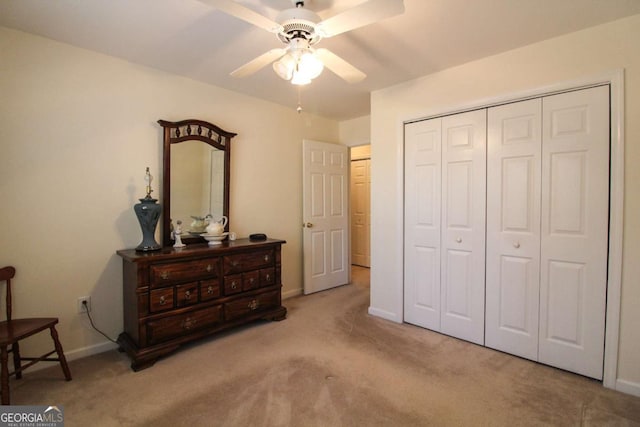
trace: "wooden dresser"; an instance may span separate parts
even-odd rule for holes
[[[175,350],[181,345],[204,336],[258,319],[283,320],[286,316],[286,308],[281,305],[281,246],[286,241],[273,239],[253,242],[248,239],[239,239],[211,247],[205,244],[191,245],[181,249],[164,248],[156,252],[138,252],[133,249],[116,251],[123,259],[124,332],[118,337],[118,344],[132,359],[131,368],[136,371],[150,367],[160,357]]]

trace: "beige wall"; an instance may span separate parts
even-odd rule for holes
[[[285,296],[301,292],[301,146],[303,138],[338,141],[338,123],[277,105],[64,44],[0,27],[1,70],[0,75],[0,224],[3,236],[0,248],[0,264],[16,266],[15,315],[54,315],[60,318],[59,330],[66,352],[73,357],[104,348],[105,339],[89,328],[87,320],[76,313],[76,297],[91,295],[95,323],[114,338],[122,331],[122,293],[121,260],[114,254],[117,249],[134,247],[141,242],[141,232],[132,207],[144,194],[144,172],[147,165],[157,178],[154,184],[156,198],[161,194],[161,129],[155,121],[195,118],[211,121],[226,130],[239,133],[232,143],[231,226],[241,237],[257,231],[288,241],[283,248],[283,280]],[[40,339],[31,346],[40,348],[46,343]]]
[[[448,111],[454,108],[513,93],[537,89],[545,86],[624,68],[625,78],[625,110],[624,125],[626,129],[625,158],[625,188],[622,298],[619,349],[618,384],[624,384],[634,393],[640,392],[640,340],[637,335],[640,328],[640,262],[640,189],[636,183],[640,181],[640,169],[636,165],[640,158],[640,52],[637,47],[640,36],[640,14],[632,17],[480,60],[373,93],[371,117],[372,152],[372,255],[371,312],[401,322],[402,304],[402,120]]]
[[[340,142],[345,145],[352,147],[362,145],[369,144],[371,140],[370,127],[370,115],[343,121],[339,123],[339,132]]]

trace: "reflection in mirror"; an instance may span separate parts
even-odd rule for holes
[[[202,227],[191,226],[196,218],[203,218],[207,215],[211,215],[216,220],[224,216],[224,152],[200,141],[192,140],[176,144],[172,147],[171,204],[171,217],[173,221],[181,220],[186,225],[185,232],[197,232],[202,231]]]

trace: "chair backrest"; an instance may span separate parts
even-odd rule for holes
[[[8,266],[0,269],[0,282],[5,280],[7,285],[6,288],[6,318],[10,322],[12,313],[11,312],[11,280],[15,275],[15,268],[11,266]]]

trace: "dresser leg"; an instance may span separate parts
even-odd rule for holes
[[[267,319],[268,320],[277,321],[281,321],[286,319],[286,316],[287,312],[286,308],[281,306],[274,314]]]
[[[137,372],[148,368],[154,365],[157,359],[153,359],[151,360],[139,361],[135,361],[131,363],[131,369],[135,372]]]

